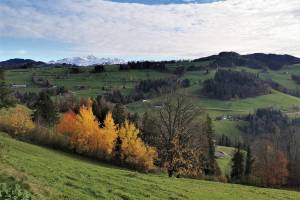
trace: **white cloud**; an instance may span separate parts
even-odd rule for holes
[[[73,50],[79,54],[84,54],[88,53],[123,56],[163,56],[186,57],[197,57],[230,50],[242,53],[259,52],[287,53],[300,56],[300,0],[229,0],[207,4],[148,5],[136,4],[125,4],[99,0],[17,0],[12,3],[0,3],[0,36],[40,38],[69,42],[75,45]]]

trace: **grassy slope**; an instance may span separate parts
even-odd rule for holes
[[[241,67],[236,68],[236,70],[245,70],[250,72],[259,74],[260,78],[265,79],[271,79],[276,82],[287,88],[291,89],[295,89],[299,88],[300,84],[299,86],[295,81],[292,80],[291,75],[299,75],[300,73],[300,65],[292,65],[288,66],[284,66],[282,69],[278,70],[268,70],[264,72],[263,72],[260,70]]]
[[[221,158],[217,159],[217,162],[222,172],[222,174],[226,175],[230,174],[230,167],[231,159],[233,155],[234,151],[234,148],[231,147],[217,146],[216,151],[220,151],[224,153],[225,153],[225,157],[223,158]]]
[[[164,73],[159,72],[151,70],[139,70],[119,71],[116,66],[111,66],[103,73],[90,73],[88,72],[94,68],[86,68],[84,73],[76,74],[69,74],[68,75],[68,69],[64,68],[46,68],[14,70],[10,70],[6,71],[7,80],[9,84],[25,84],[29,87],[20,89],[22,91],[31,91],[35,92],[41,90],[31,82],[32,74],[34,74],[39,77],[47,78],[53,85],[63,86],[70,90],[79,96],[90,96],[94,97],[104,92],[102,87],[120,90],[125,93],[129,92],[133,88],[136,81],[147,79],[155,79],[164,78],[170,76],[170,74]],[[67,77],[62,78],[58,78],[57,75],[66,75],[67,73]],[[85,89],[78,89],[77,86],[85,86]]]
[[[9,148],[6,159],[8,164],[0,165],[1,172],[18,178],[32,191],[39,195],[39,199],[70,199],[74,200],[79,199],[160,199],[220,199],[224,200],[231,199],[257,200],[282,199],[300,199],[300,193],[281,190],[267,189],[236,185],[188,179],[167,178],[165,175],[143,174],[95,162],[89,161],[79,157],[17,141],[0,134],[0,141],[6,144],[6,148]]]

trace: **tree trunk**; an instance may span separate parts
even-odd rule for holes
[[[173,176],[173,170],[172,169],[168,169],[168,176],[171,177]]]

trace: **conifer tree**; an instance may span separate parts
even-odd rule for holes
[[[48,125],[52,125],[56,123],[58,119],[58,113],[53,102],[48,94],[44,92],[41,92],[39,95],[38,101],[36,103],[34,107],[35,107],[35,110],[33,114],[33,119],[39,123],[43,123]]]
[[[243,177],[244,173],[244,155],[241,150],[241,149],[239,144],[233,156],[232,161],[232,165],[231,178],[234,180],[239,180]]]
[[[247,176],[251,175],[252,171],[252,167],[254,162],[254,158],[253,160],[251,149],[249,145],[247,148],[246,166],[245,169],[245,175]]]
[[[125,121],[126,117],[125,113],[125,109],[123,105],[121,104],[116,104],[113,110],[112,114],[114,121],[117,125],[122,126]]]
[[[213,139],[213,135],[214,133],[212,125],[212,121],[208,114],[207,116],[205,125],[207,138],[208,144],[208,157],[207,170],[206,170],[208,175],[214,175],[216,172],[216,168],[215,151],[215,145]]]

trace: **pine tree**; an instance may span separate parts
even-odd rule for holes
[[[206,119],[206,130],[208,145],[208,161],[207,174],[210,175],[214,175],[216,172],[216,168],[215,151],[215,145],[213,139],[213,135],[214,133],[212,125],[212,121],[208,114],[207,116]]]
[[[112,113],[114,121],[117,125],[122,126],[125,121],[126,118],[124,106],[120,104],[116,104],[116,106],[114,108]]]
[[[254,158],[253,160],[251,149],[249,145],[247,148],[246,166],[245,169],[245,175],[247,176],[251,175],[252,171],[252,167],[254,162]]]
[[[120,136],[118,136],[115,142],[115,145],[113,150],[114,154],[114,160],[116,163],[117,164],[121,164],[122,147],[122,140]]]
[[[232,165],[231,178],[235,180],[239,180],[243,177],[244,173],[244,155],[241,151],[240,146],[239,144],[238,147],[235,152],[232,159]]]
[[[12,102],[11,92],[7,87],[5,83],[5,79],[4,72],[3,70],[0,70],[0,109],[4,107],[6,108],[10,106],[13,106],[14,104],[13,100]]]
[[[54,104],[50,97],[47,93],[43,92],[42,91],[39,95],[38,101],[36,103],[34,107],[35,107],[35,110],[33,114],[33,119],[39,123],[44,123],[48,125],[52,125],[56,123],[58,119],[58,114]]]

